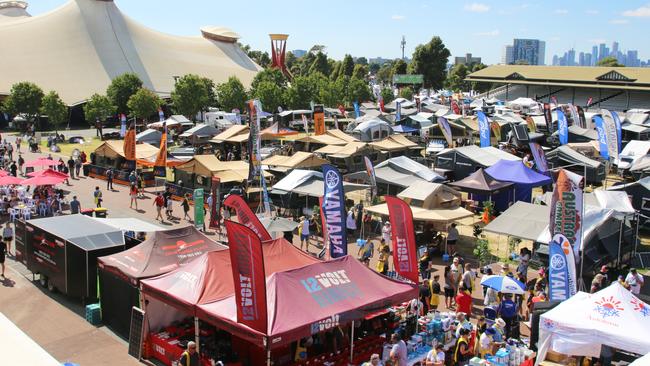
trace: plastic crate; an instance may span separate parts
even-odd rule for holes
[[[85,317],[88,322],[94,325],[99,325],[101,322],[101,312],[100,305],[98,304],[90,304],[86,306]]]

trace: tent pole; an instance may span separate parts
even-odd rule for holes
[[[265,340],[266,346],[265,344],[266,352],[266,364],[267,366],[271,366],[271,354],[270,345],[268,337]]]
[[[197,352],[200,352],[200,336],[199,321],[198,317],[195,316],[194,318],[195,336],[195,341],[197,349]]]
[[[640,213],[638,212],[636,212],[636,226],[634,252],[635,257],[637,253],[638,243],[639,224],[640,220]]]
[[[625,216],[624,216],[620,223],[619,235],[618,248],[617,264],[617,268],[620,268],[621,264],[621,244],[623,237],[623,230],[624,226]]]
[[[351,337],[350,356],[350,364],[353,364],[354,346],[354,334],[355,326],[355,322],[353,319],[351,329]]]

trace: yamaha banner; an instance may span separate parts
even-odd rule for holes
[[[567,242],[565,237],[560,234],[556,234],[549,244],[549,299],[552,301],[563,301],[567,299],[572,295],[569,280],[569,266],[571,266],[567,257],[568,252],[572,254],[571,250],[564,251],[563,244]],[[575,263],[573,263],[573,267],[575,268]]]
[[[395,271],[401,276],[411,281],[416,284],[419,283],[418,278],[418,258],[416,249],[415,236],[412,211],[409,205],[401,199],[391,196],[385,196],[386,203],[388,208],[392,231],[392,241],[393,259]]]
[[[556,110],[558,122],[558,126],[559,140],[561,145],[566,145],[568,142],[568,122],[563,112],[558,108]]]
[[[336,167],[325,163],[322,167],[324,183],[324,195],[322,205],[322,210],[324,214],[326,225],[324,229],[329,244],[330,256],[333,259],[347,255],[347,237],[346,224],[345,199],[342,176]]]
[[[440,128],[447,142],[449,148],[453,147],[452,132],[450,126],[446,118],[442,117],[438,117],[437,121]]]
[[[243,198],[235,194],[231,194],[224,200],[223,205],[236,211],[239,223],[244,225],[255,233],[263,241],[273,240],[272,238],[266,229],[261,223],[259,219],[244,200]]]
[[[479,128],[480,138],[480,145],[482,148],[491,146],[490,135],[490,128],[488,120],[486,116],[482,111],[478,111],[477,114]]]
[[[266,281],[262,245],[258,236],[248,228],[243,225],[227,220],[225,224],[228,237],[230,257],[234,284],[237,313],[237,322],[245,325],[266,335],[268,323],[266,292]]]
[[[617,135],[618,149],[618,151],[619,155],[622,150],[622,123],[619,117],[617,112],[613,111],[611,111],[611,115],[614,121],[616,129]]]
[[[583,208],[583,188],[584,182],[583,177],[579,175],[564,169],[559,169],[552,196],[549,229],[551,235],[560,234],[567,238],[572,247],[576,258],[578,257],[582,245],[581,240]]]
[[[599,149],[601,157],[607,160],[609,160],[608,148],[607,143],[607,139],[604,128],[604,122],[601,116],[596,115],[592,117],[595,125],[595,128],[598,134],[598,138],[600,149]]]
[[[530,141],[529,145],[532,155],[534,159],[536,168],[540,173],[544,173],[548,171],[548,167],[546,158],[543,150],[539,143],[531,142]]]

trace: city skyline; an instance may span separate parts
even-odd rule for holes
[[[646,59],[640,59],[638,55],[638,50],[634,49],[623,49],[618,41],[611,42],[611,47],[604,43],[593,45],[590,50],[583,51],[579,51],[572,48],[568,50],[561,55],[559,54],[553,55],[551,64],[558,66],[594,66],[605,57],[615,57],[620,64],[629,67],[648,67],[650,64],[650,60]]]
[[[400,43],[402,36],[406,37],[406,56],[410,57],[416,46],[427,42],[435,35],[440,36],[454,57],[471,53],[479,57],[487,64],[499,64],[503,46],[515,38],[538,39],[546,42],[546,64],[552,63],[549,55],[560,54],[569,49],[586,49],[595,43],[610,43],[615,39],[631,49],[638,49],[638,57],[643,60],[650,58],[650,48],[642,48],[647,42],[642,38],[650,22],[650,7],[645,0],[637,0],[613,3],[605,2],[585,6],[582,2],[570,3],[553,0],[524,2],[511,0],[493,1],[435,2],[431,0],[407,0],[400,8],[385,0],[371,3],[367,1],[351,2],[332,0],[327,8],[340,9],[341,16],[324,16],[328,9],[317,10],[311,3],[288,0],[280,4],[253,0],[244,10],[239,3],[225,3],[202,0],[186,0],[180,6],[178,1],[166,0],[141,0],[137,1],[115,0],[116,4],[133,19],[159,31],[179,35],[199,35],[199,27],[207,25],[221,25],[231,28],[242,36],[241,42],[259,50],[270,51],[268,33],[286,33],[290,35],[288,49],[307,49],[316,44],[326,45],[329,56],[340,60],[346,53],[357,57],[394,59],[401,57]],[[63,4],[68,0],[40,0],[29,5],[28,11],[33,15],[43,14]],[[291,19],[291,21],[277,21],[277,19]]]

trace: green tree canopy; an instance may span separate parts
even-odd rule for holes
[[[393,91],[389,88],[382,88],[381,91],[381,96],[384,101],[385,104],[387,104],[391,102],[395,99]]]
[[[252,97],[259,99],[262,104],[262,108],[266,111],[271,113],[277,111],[277,107],[283,105],[283,96],[284,91],[279,85],[271,81],[266,80],[259,83],[256,88],[252,92]]]
[[[414,93],[412,88],[410,87],[405,87],[400,90],[400,97],[401,97],[410,101],[414,98],[413,97]]]
[[[603,58],[596,63],[596,66],[609,67],[624,67],[625,65],[619,63],[616,57],[610,56],[608,56]]]
[[[352,77],[352,76],[354,69],[355,64],[354,63],[352,56],[348,54],[346,54],[342,62],[343,75],[350,77]]]
[[[347,89],[349,80],[347,77],[341,77],[335,80],[329,80],[319,91],[319,101],[326,106],[331,107],[336,107],[342,104],[343,106],[346,102]]]
[[[284,100],[286,103],[288,108],[295,109],[308,109],[310,106],[310,102],[321,103],[319,90],[329,85],[327,78],[323,75],[319,73],[315,73],[307,76],[296,76],[292,81],[290,86],[285,92]]]
[[[287,80],[286,78],[279,69],[271,68],[273,69],[265,69],[259,72],[254,78],[251,84],[251,90],[255,91],[260,83],[267,81],[277,85],[282,89],[286,88],[287,84]]]
[[[157,111],[163,103],[162,101],[156,94],[149,90],[144,88],[142,88],[133,94],[127,103],[129,108],[132,112],[133,116],[142,118],[146,120],[151,116],[157,113]]]
[[[413,53],[412,60],[410,65],[411,73],[416,74],[422,74],[424,77],[424,87],[438,89],[442,88],[446,75],[446,70],[448,59],[450,55],[450,51],[445,46],[441,38],[435,35],[428,44],[418,45]]]
[[[57,129],[62,125],[68,120],[68,109],[59,96],[55,91],[51,91],[44,96],[42,100],[41,113],[48,116],[49,123],[51,123]]]
[[[106,94],[117,109],[118,113],[130,114],[130,111],[127,104],[131,96],[135,94],[138,90],[142,88],[143,83],[137,74],[132,73],[125,73],[113,79],[111,83],[107,89]]]
[[[368,101],[372,99],[372,93],[368,84],[365,80],[357,78],[351,78],[348,85],[347,96],[347,100],[350,104],[354,102],[361,102]]]
[[[313,62],[309,68],[309,73],[311,74],[317,72],[319,72],[324,75],[329,75],[331,70],[327,57],[324,53],[318,52]]]
[[[235,76],[230,76],[227,82],[217,85],[216,90],[218,105],[225,111],[230,111],[236,108],[243,112],[248,96],[244,87],[240,80]]]
[[[354,78],[362,79],[366,79],[366,78],[368,74],[368,68],[366,65],[360,64],[355,64],[352,76]]]
[[[355,64],[366,65],[368,65],[368,61],[367,58],[363,57],[360,57],[355,60]]]
[[[32,122],[39,116],[44,94],[41,88],[35,84],[30,82],[20,82],[13,85],[11,89],[10,94],[5,101],[5,108],[12,114],[23,114],[28,121]]]
[[[185,116],[190,120],[194,120],[196,115],[200,112],[207,109],[213,101],[214,97],[213,84],[211,80],[203,78],[193,74],[188,74],[178,79],[171,94],[171,98],[173,103],[173,108],[176,112]]]
[[[377,72],[382,68],[380,67],[382,66],[377,63],[372,63],[370,64],[369,65],[369,70],[373,75],[378,73]]]
[[[452,67],[452,68],[445,82],[446,88],[450,89],[454,91],[459,91],[463,90],[467,88],[467,83],[464,81],[468,73],[468,68],[463,64],[459,64]]]
[[[400,59],[397,59],[392,65],[392,74],[407,74],[408,65],[404,60]]]
[[[389,63],[384,63],[376,73],[376,77],[379,82],[384,85],[388,85],[392,83],[392,79],[393,73],[392,65]]]
[[[83,108],[86,120],[89,124],[93,125],[97,120],[101,121],[105,120],[109,116],[115,114],[116,108],[112,103],[110,99],[106,95],[93,94],[84,106]]]

